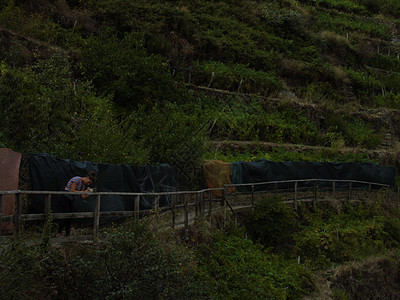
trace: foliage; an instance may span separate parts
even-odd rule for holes
[[[132,33],[125,35],[123,39],[119,40],[115,35],[89,38],[83,51],[82,71],[86,79],[90,79],[98,90],[109,95],[113,95],[113,100],[121,106],[136,107],[140,104],[146,104],[158,101],[172,101],[177,100],[179,94],[172,84],[172,80],[160,56],[148,54],[143,46],[144,42],[140,34]],[[113,55],[118,52],[117,56]]]
[[[293,151],[280,147],[270,151],[261,150],[258,146],[253,149],[248,147],[239,152],[239,151],[232,152],[230,149],[224,150],[214,149],[210,149],[204,152],[203,159],[218,159],[226,162],[245,161],[254,161],[262,159],[267,159],[273,161],[311,161],[315,162],[317,161],[324,162],[322,161],[333,162],[373,162],[374,160],[369,157],[365,152],[357,153],[353,152],[354,151],[342,153],[341,148],[337,149],[335,147],[326,149],[317,150],[311,150],[299,152]]]
[[[222,63],[210,61],[206,63],[195,63],[193,67],[193,80],[203,86],[208,85],[218,89],[238,91],[245,93],[250,93],[268,95],[281,89],[281,84],[276,75],[271,72],[256,71],[251,69],[244,65],[236,64],[238,65],[229,66]]]
[[[266,141],[280,143],[284,142],[310,144],[318,144],[320,139],[320,134],[314,124],[310,122],[306,117],[300,114],[291,108],[290,104],[282,102],[278,108],[269,110],[265,109],[263,99],[256,97],[252,97],[247,103],[238,97],[229,97],[226,104],[213,105],[218,107],[218,110],[213,109],[212,113],[217,120],[213,134],[214,139],[246,140],[261,141]]]
[[[336,275],[332,283],[337,299],[346,299],[377,298],[394,299],[400,296],[397,283],[400,279],[397,271],[399,267],[400,260],[398,251],[394,251],[382,256],[372,257],[368,258],[364,261],[351,263],[343,266],[339,266],[336,271]]]
[[[4,145],[17,151],[28,153],[45,152],[61,157],[66,157],[76,160],[88,159],[101,162],[102,161],[110,162],[129,161],[139,162],[144,160],[142,150],[135,141],[127,139],[116,121],[115,109],[108,99],[99,97],[94,94],[89,83],[73,79],[70,65],[67,59],[58,54],[46,61],[40,61],[31,67],[23,69],[14,69],[3,63],[0,80],[2,119],[1,127],[2,137]],[[121,143],[124,139],[126,143]],[[107,141],[106,146],[103,141]]]
[[[130,299],[157,298],[173,298],[182,296],[195,297],[207,290],[205,283],[195,277],[195,261],[193,255],[186,249],[175,246],[171,243],[157,241],[149,230],[146,223],[131,223],[124,226],[112,228],[105,234],[105,240],[98,248],[79,245],[72,246],[62,249],[52,248],[45,250],[39,247],[20,244],[14,244],[10,247],[1,246],[0,266],[1,276],[0,288],[3,297],[8,299],[19,298],[40,298],[44,299],[59,298],[84,298],[88,297],[92,299],[124,297]]]
[[[283,260],[277,256],[269,253],[259,244],[255,244],[250,241],[236,236],[229,236],[217,234],[213,243],[209,246],[203,246],[201,257],[199,271],[205,273],[209,281],[213,283],[213,289],[211,295],[212,299],[268,299],[297,298],[305,294],[310,287],[310,273],[302,266],[293,261]]]
[[[357,118],[353,118],[352,120],[346,120],[334,113],[327,117],[326,123],[328,128],[326,138],[326,145],[332,146],[334,141],[336,141],[342,138],[346,145],[349,146],[356,147],[375,148],[380,145],[382,140],[381,136],[374,131],[369,124]]]
[[[90,260],[79,259],[71,261],[72,266],[80,270],[77,277],[76,296],[99,297],[109,297],[113,298],[126,297],[132,299],[155,298],[161,297],[170,298],[178,297],[184,294],[191,298],[200,291],[195,287],[201,285],[201,281],[195,282],[192,256],[181,249],[178,253],[172,246],[165,243],[161,244],[157,241],[149,230],[146,223],[134,222],[121,227],[110,228],[105,234],[106,238]]]
[[[36,253],[34,249],[27,249],[24,245],[16,243],[12,245],[11,251],[9,251],[3,244],[0,249],[0,279],[1,277],[0,285],[0,289],[2,292],[2,297],[11,299],[14,298],[27,298],[31,296],[33,292],[40,288],[40,284],[35,280],[39,272],[38,268],[40,263],[38,262]]]
[[[386,210],[382,208],[381,204],[378,202],[374,204],[361,205],[345,204],[342,213],[338,213],[328,207],[321,206],[310,214],[304,211],[299,215],[302,215],[304,224],[301,231],[294,235],[295,245],[293,254],[300,257],[304,263],[313,268],[326,268],[332,263],[341,263],[353,260],[359,260],[372,255],[385,253],[388,249],[392,249],[398,246],[398,237],[394,232],[398,225],[392,218],[387,216]]]
[[[287,251],[292,243],[292,236],[297,227],[296,220],[296,216],[293,210],[286,205],[281,197],[273,197],[267,198],[261,200],[256,203],[254,211],[248,211],[245,215],[245,222],[244,224],[248,233],[253,240],[257,241],[266,247],[278,248],[279,251]]]
[[[81,46],[83,42],[82,37],[74,32],[72,28],[65,28],[56,22],[54,22],[48,15],[35,12],[27,12],[22,8],[16,5],[14,1],[8,1],[9,2],[0,12],[0,25],[16,33],[34,38],[46,43],[59,45],[68,49],[74,49]]]
[[[146,106],[141,106],[126,119],[125,130],[129,138],[127,139],[140,141],[144,149],[149,153],[147,159],[144,163],[171,163],[173,164],[186,163],[185,159],[191,156],[194,160],[200,157],[202,150],[202,141],[204,140],[209,120],[195,107],[189,104],[184,109],[184,106],[172,103],[158,104],[150,107]]]
[[[318,19],[315,25],[320,30],[328,30],[338,32],[336,33],[346,34],[350,32],[359,32],[367,34],[371,36],[380,38],[386,40],[390,40],[390,34],[388,26],[384,24],[380,24],[373,21],[368,21],[364,19],[358,18],[353,15],[341,14],[333,12],[323,13],[325,12],[319,12],[317,16]]]

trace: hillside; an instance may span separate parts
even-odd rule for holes
[[[1,108],[0,145],[25,153],[47,152],[58,157],[116,163],[153,164],[164,162],[185,166],[209,158],[220,158],[225,160],[267,158],[278,160],[316,160],[361,161],[370,160],[383,164],[398,165],[400,104],[400,4],[396,1],[343,0],[225,1],[143,1],[7,0],[0,3],[0,104]]]

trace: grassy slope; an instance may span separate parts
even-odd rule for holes
[[[0,22],[3,38],[2,59],[11,64],[21,65],[33,63],[37,56],[47,58],[54,50],[69,54],[78,63],[90,35],[99,36],[107,32],[119,38],[131,32],[139,33],[149,53],[161,55],[174,77],[177,84],[189,84],[214,88],[212,93],[196,90],[198,98],[219,100],[211,105],[204,103],[210,118],[218,118],[211,139],[301,144],[309,146],[326,146],[336,150],[346,146],[361,149],[379,149],[387,134],[391,135],[391,144],[397,143],[398,137],[399,74],[400,64],[397,55],[399,48],[397,42],[398,22],[395,18],[399,8],[394,2],[373,4],[363,1],[220,1],[214,2],[192,1],[121,1],[113,2],[104,0],[81,3],[76,1],[57,1],[53,3],[41,0],[34,7],[27,1],[19,1],[19,8],[4,4]],[[103,90],[104,81],[93,80],[98,91],[110,93],[113,87]],[[239,95],[227,95],[214,89],[247,94],[244,98]],[[192,85],[185,88],[192,93]],[[114,92],[116,102],[119,91]]]

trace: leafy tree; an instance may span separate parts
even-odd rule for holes
[[[178,96],[177,90],[174,86],[173,81],[161,56],[147,54],[144,45],[143,37],[139,34],[133,33],[128,33],[120,41],[115,35],[89,38],[86,46],[83,51],[83,69],[85,77],[93,82],[95,86],[99,91],[113,96],[113,101],[123,106],[134,107],[141,104],[158,101],[174,101]]]

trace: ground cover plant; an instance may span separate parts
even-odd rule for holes
[[[200,166],[203,159],[220,159],[228,162],[267,159],[275,161],[371,161],[398,166],[396,149],[398,140],[399,76],[400,3],[396,0],[307,0],[225,1],[89,0],[5,0],[0,2],[0,145],[25,154],[46,152],[56,157],[85,161],[146,165],[164,163]],[[257,210],[247,215],[246,229],[253,240],[243,239],[245,229],[219,232],[196,244],[177,244],[159,240],[141,224],[110,228],[101,247],[48,248],[49,235],[41,247],[29,247],[17,243],[0,249],[0,287],[7,297],[74,298],[84,297],[135,298],[178,298],[184,296],[222,299],[248,297],[264,299],[265,293],[274,299],[303,297],[313,289],[310,273],[339,264],[360,262],[368,256],[380,256],[387,266],[398,266],[398,257],[385,255],[388,248],[396,252],[399,241],[398,211],[392,208],[390,215],[384,206],[343,206],[343,210],[322,206],[316,208],[302,207],[296,212],[283,207],[280,199],[269,199],[259,204]],[[335,280],[336,295],[355,297],[354,291],[361,291],[366,285],[349,280],[348,272],[344,270]],[[354,271],[365,267],[354,265]]]
[[[364,106],[398,108],[398,61],[395,47],[387,40],[395,33],[396,23],[390,19],[396,7],[393,2],[372,4],[368,1],[268,1],[261,3],[252,1],[232,2],[167,2],[161,5],[156,1],[119,1],[117,5],[106,0],[82,2],[61,0],[53,2],[43,0],[35,9],[26,1],[5,1],[1,8],[2,44],[0,55],[3,61],[2,86],[7,96],[2,101],[5,108],[13,97],[17,99],[12,114],[10,109],[0,128],[2,145],[21,152],[47,152],[56,156],[110,162],[122,162],[143,164],[175,161],[174,150],[208,139],[302,144],[317,146],[343,146],[373,149],[379,147],[383,132],[390,129],[389,123],[377,128],[363,117],[356,120],[346,114],[357,111],[357,106],[328,119],[338,108],[355,101]],[[43,110],[38,116],[39,122],[31,122],[28,132],[13,130],[12,120],[26,114],[29,121],[33,116],[26,107],[39,110],[35,99],[42,99]],[[311,101],[328,109],[323,117],[329,122],[322,126],[313,114],[293,104],[299,100]],[[192,84],[232,93],[229,97],[192,90]],[[62,114],[62,107],[51,102],[75,103],[63,118],[69,124],[64,126],[56,116]],[[211,135],[195,136],[209,121],[217,120]],[[284,103],[278,107],[265,105],[272,96]],[[18,86],[30,89],[30,97],[19,88],[14,94],[8,92]],[[82,133],[83,139],[73,139],[71,130]],[[384,13],[385,21],[374,18],[377,11]],[[233,94],[250,94],[250,102]],[[100,140],[111,140],[110,147],[102,147]],[[51,76],[56,76],[61,84],[50,83]],[[353,32],[349,40],[344,34],[345,30]],[[295,100],[287,105],[286,94]],[[380,52],[378,40],[386,43]],[[152,122],[160,126],[149,125],[145,122]],[[63,145],[67,136],[68,146]],[[343,120],[335,124],[334,119]]]
[[[354,270],[353,276],[361,277],[373,271],[364,264],[382,261],[376,269],[376,275],[383,279],[385,270],[398,263],[397,251],[400,241],[400,224],[398,220],[399,210],[386,206],[383,195],[379,195],[368,203],[342,203],[320,204],[316,207],[300,204],[297,211],[283,202],[283,197],[265,198],[256,203],[255,209],[240,214],[240,224],[231,223],[228,218],[226,228],[199,218],[190,228],[187,239],[160,226],[160,215],[139,220],[127,220],[103,226],[98,246],[71,243],[53,247],[46,235],[51,234],[51,230],[44,230],[41,245],[30,246],[18,240],[8,245],[1,245],[0,266],[1,276],[0,289],[5,297],[39,297],[43,299],[80,298],[122,298],[132,299],[155,298],[177,299],[184,298],[201,298],[224,299],[228,298],[275,299],[298,299],[315,291],[315,273],[331,269],[334,295],[348,296],[363,288],[361,282],[349,279],[350,265]],[[384,294],[399,294],[399,288],[389,282],[382,282],[381,288]]]

